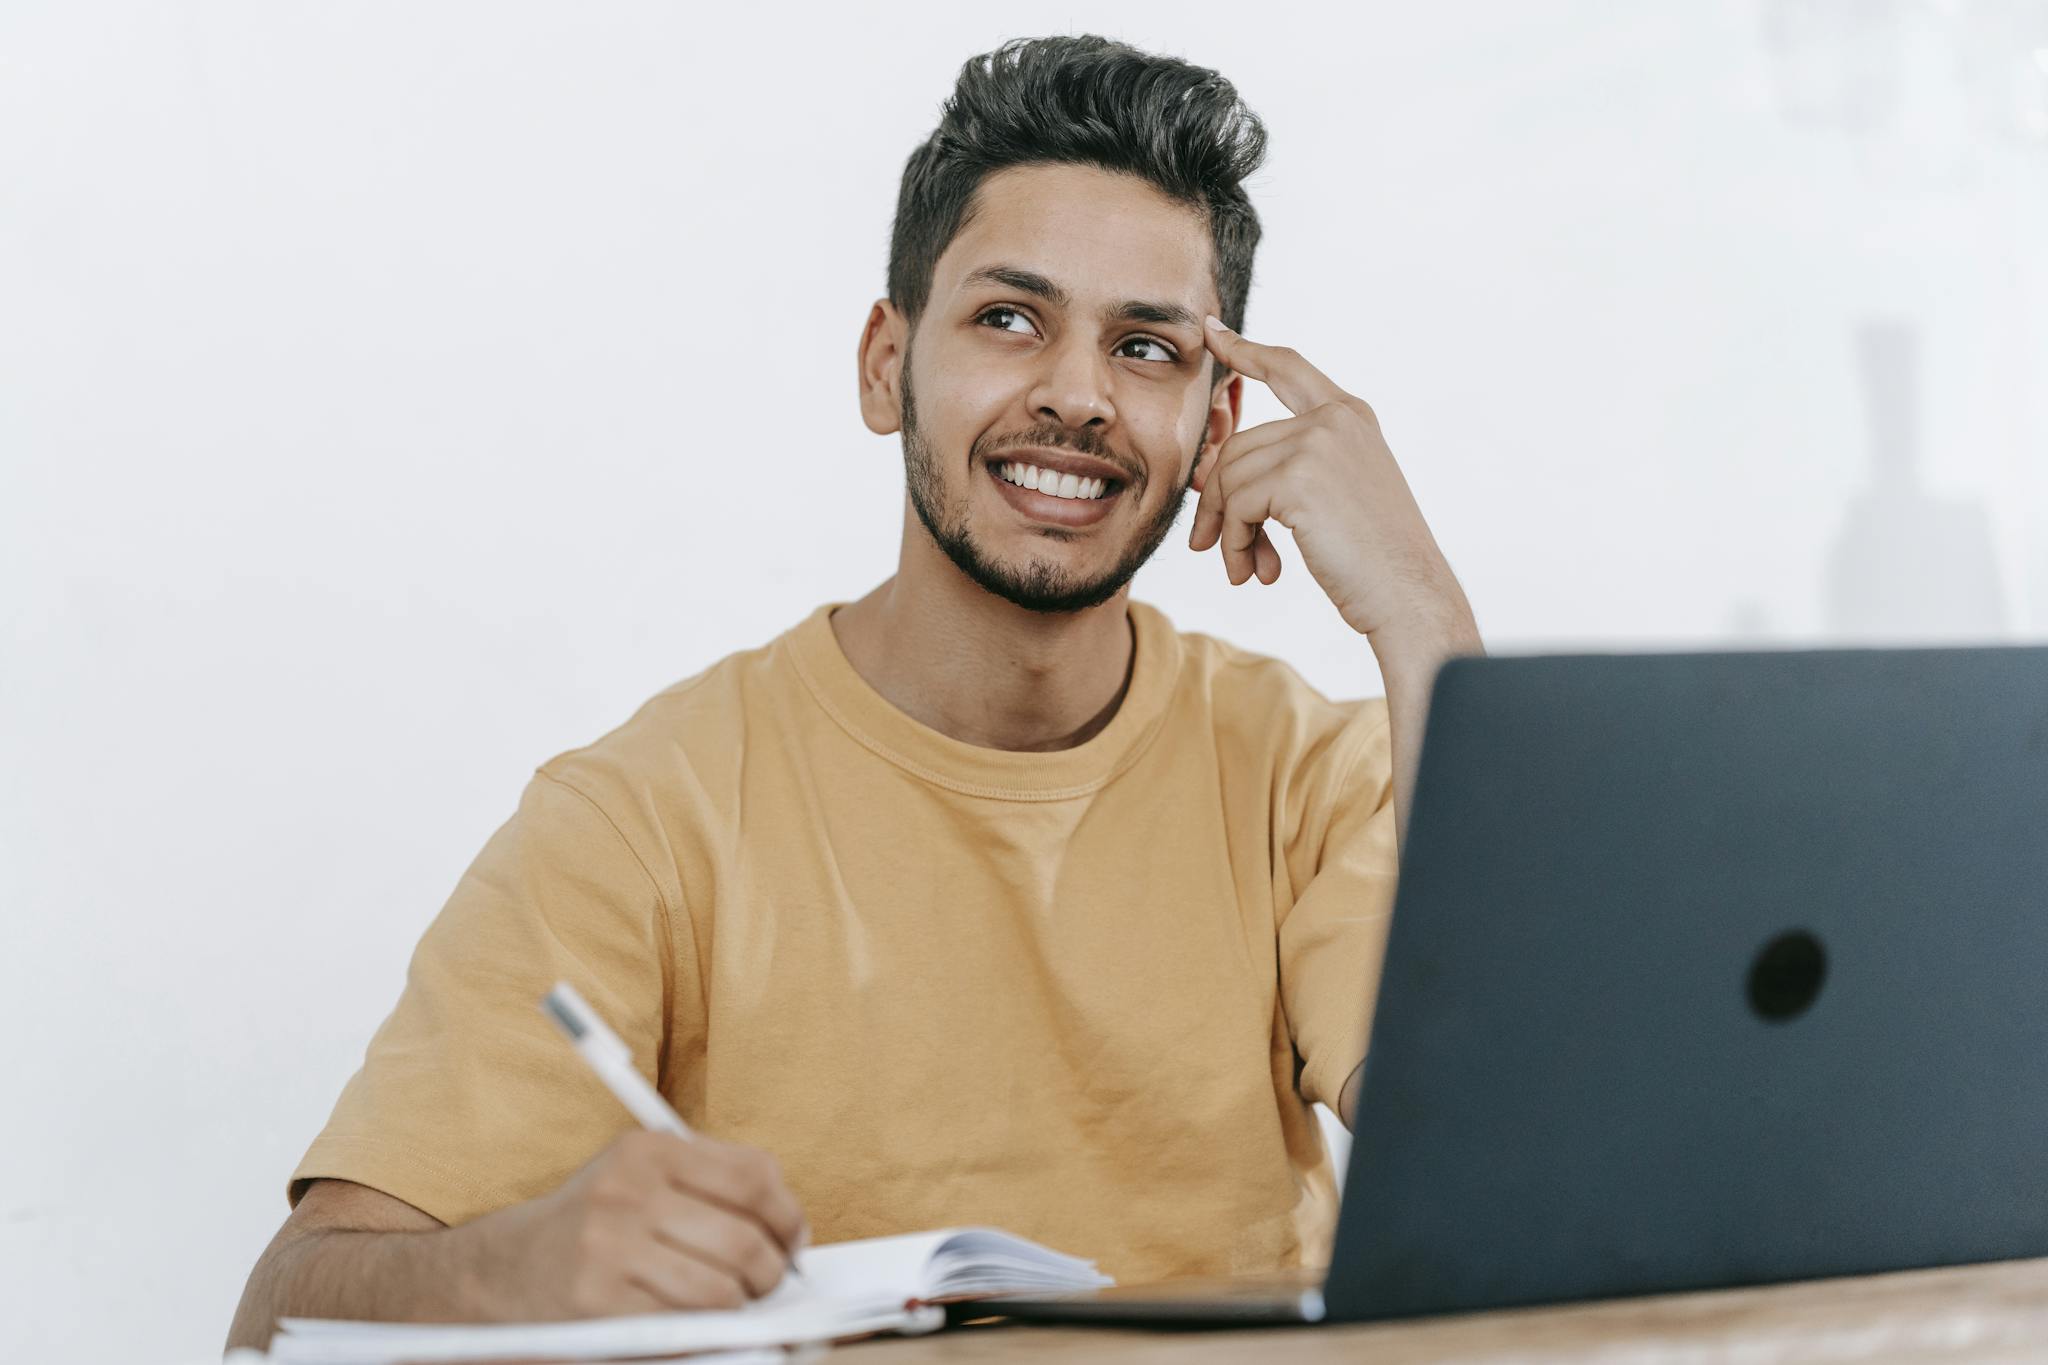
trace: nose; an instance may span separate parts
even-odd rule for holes
[[[1107,360],[1089,338],[1070,336],[1043,351],[1043,366],[1034,383],[1030,401],[1034,413],[1070,429],[1108,425],[1116,415],[1111,391],[1115,375]]]

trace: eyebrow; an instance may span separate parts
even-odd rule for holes
[[[968,275],[960,286],[963,291],[979,286],[998,285],[1034,295],[1062,310],[1069,308],[1072,301],[1068,292],[1056,282],[1041,273],[1010,265],[993,265],[980,268]],[[1103,323],[1136,322],[1165,326],[1179,326],[1200,332],[1201,321],[1194,312],[1179,304],[1134,299],[1104,306],[1100,313]]]

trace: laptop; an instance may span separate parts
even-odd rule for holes
[[[2048,1255],[2048,646],[1456,658],[1436,678],[1328,1272],[990,1299],[956,1306],[956,1316],[1178,1325],[1363,1321]]]

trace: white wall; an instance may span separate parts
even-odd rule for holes
[[[900,448],[857,422],[855,337],[881,280],[897,176],[964,58],[1017,34],[1095,29],[1223,68],[1270,124],[1273,155],[1252,188],[1268,229],[1246,332],[1297,347],[1375,407],[1496,648],[1938,636],[1954,620],[1991,639],[2048,637],[2048,37],[2037,5],[1809,3],[1086,7],[701,8],[680,3],[9,3],[0,13],[0,1283],[24,1360],[210,1359],[250,1263],[284,1211],[282,1183],[396,992],[409,947],[539,760],[608,729],[649,693],[889,574],[901,515]],[[1870,316],[1902,317],[1920,338],[1918,488],[1863,507],[1927,598],[1831,609],[1826,577],[1871,456],[1852,337]],[[1226,589],[1220,564],[1169,541],[1137,587],[1179,621],[1291,659],[1333,696],[1377,691],[1371,660],[1294,560],[1278,587]],[[1960,574],[1975,544],[1997,579]]]

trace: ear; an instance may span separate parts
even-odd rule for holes
[[[1237,430],[1241,409],[1243,377],[1233,373],[1224,383],[1213,390],[1211,403],[1206,415],[1204,442],[1192,474],[1194,489],[1202,490],[1223,446]]]
[[[873,433],[885,436],[901,429],[901,370],[910,332],[902,313],[885,297],[874,304],[860,338],[857,355],[860,408],[864,422]]]

